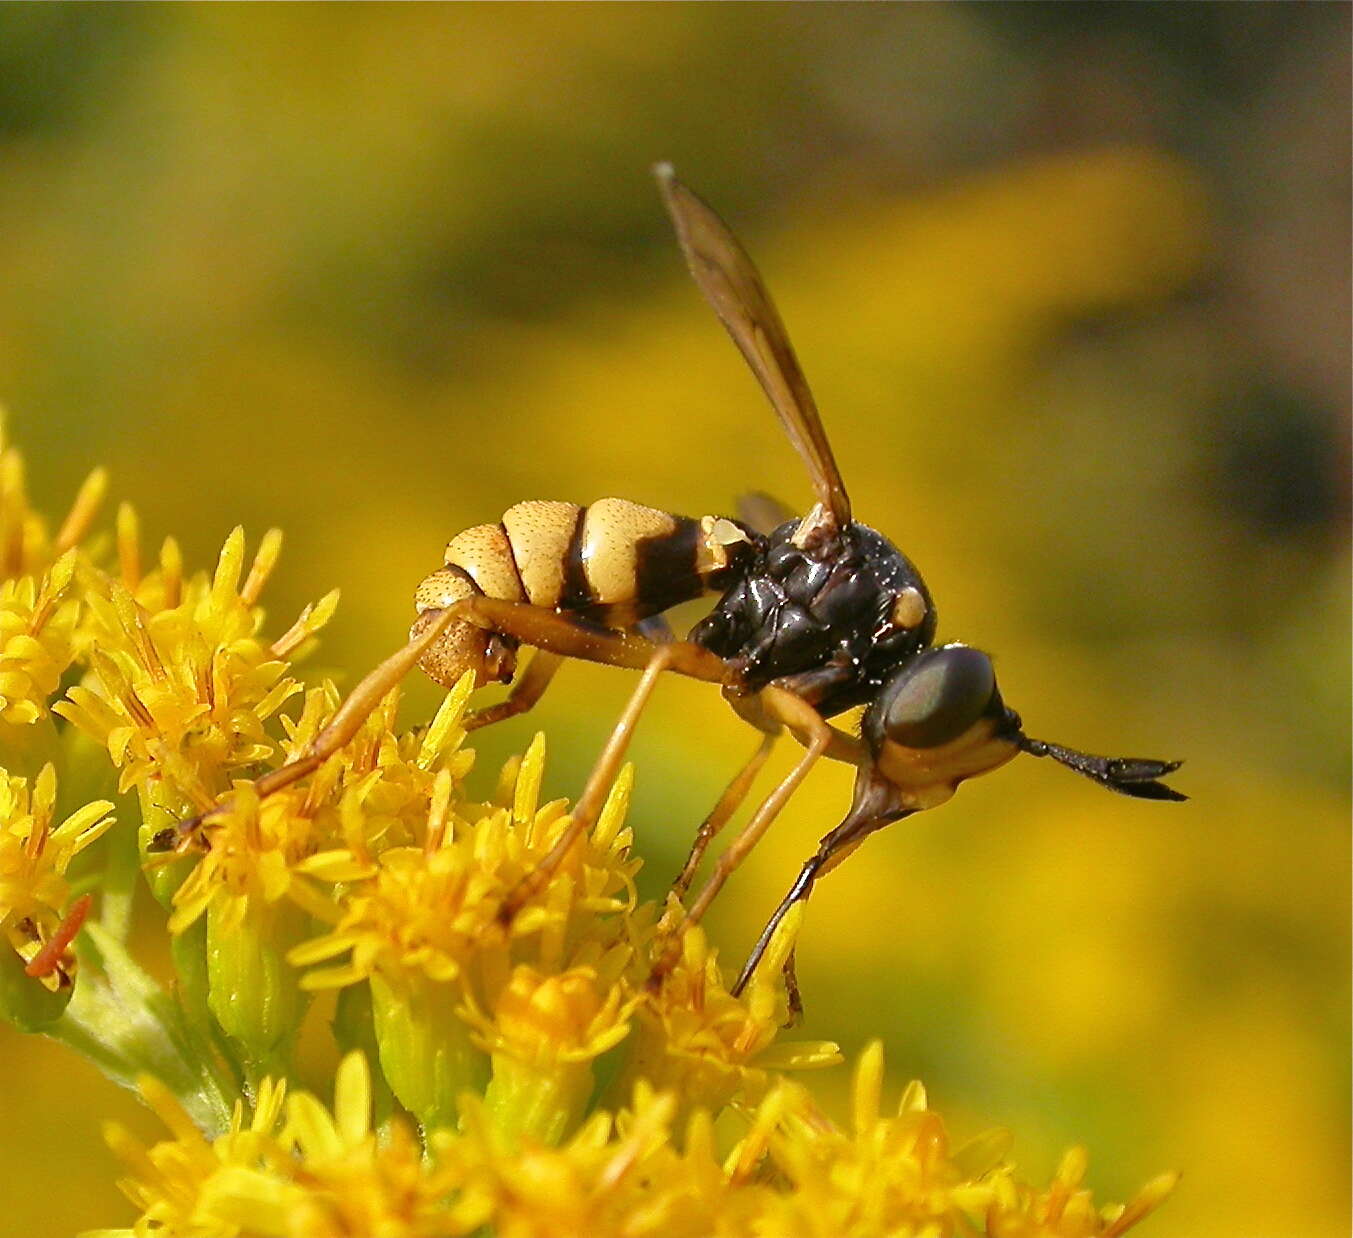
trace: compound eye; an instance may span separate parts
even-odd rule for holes
[[[920,749],[933,748],[959,737],[988,711],[997,693],[993,664],[987,654],[962,645],[951,645],[921,653],[896,672],[884,687],[886,736],[904,747]]]

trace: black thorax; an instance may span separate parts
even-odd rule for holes
[[[929,595],[917,570],[888,540],[863,524],[853,523],[817,543],[801,548],[792,540],[801,523],[796,519],[781,526],[757,546],[756,552],[712,612],[693,629],[689,639],[728,660],[739,674],[742,690],[751,693],[778,679],[810,700],[825,717],[868,701],[890,669],[931,642],[936,622]],[[925,617],[920,624],[907,630],[893,621],[897,595],[907,588],[918,590],[925,602]]]

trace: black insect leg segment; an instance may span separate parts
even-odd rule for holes
[[[794,883],[773,913],[752,950],[731,992],[735,996],[741,995],[768,948],[780,924],[793,906],[809,897],[818,879],[840,863],[870,834],[911,814],[914,810],[901,807],[899,791],[870,768],[861,768],[857,780],[855,798],[849,813],[844,821],[821,839],[817,852],[806,861]],[[792,952],[786,967],[791,1021],[796,1020],[801,1011],[796,984],[792,978]]]
[[[831,854],[829,842],[833,835],[829,834],[822,841],[817,853],[804,864],[795,882],[772,914],[746,961],[738,978],[731,990],[732,996],[741,996],[770,944],[775,932],[787,913],[797,902],[805,900],[810,894],[822,867]]]
[[[1047,757],[1113,791],[1138,798],[1178,802],[1186,800],[1187,796],[1157,780],[1178,769],[1182,762],[1137,758],[1113,758],[1089,754],[1044,741],[1036,740],[1020,735],[1017,740],[1021,750],[1033,756]]]

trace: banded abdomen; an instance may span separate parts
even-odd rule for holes
[[[618,629],[711,591],[721,591],[754,547],[745,527],[724,517],[685,518],[622,499],[605,498],[585,507],[566,502],[533,500],[515,504],[498,523],[475,526],[457,535],[446,545],[445,565],[429,575],[416,590],[414,636],[440,611],[475,594],[552,609]],[[450,688],[467,669],[475,669],[478,683],[510,680],[515,670],[515,642],[470,623],[453,623],[421,659],[420,666],[436,682]]]

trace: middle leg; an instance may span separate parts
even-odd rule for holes
[[[804,753],[785,777],[761,803],[751,819],[720,856],[712,872],[687,910],[668,935],[668,942],[656,959],[649,980],[655,986],[675,964],[679,956],[681,940],[686,930],[699,922],[729,878],[760,840],[818,760],[825,754],[852,761],[860,760],[860,742],[831,726],[808,704],[787,691],[772,686],[762,690],[759,702],[766,715],[791,729],[805,746]]]
[[[700,862],[709,846],[746,797],[778,738],[778,733],[767,733],[761,740],[753,754],[734,776],[713,808],[700,826],[684,865],[670,888],[679,898],[684,898]]]

